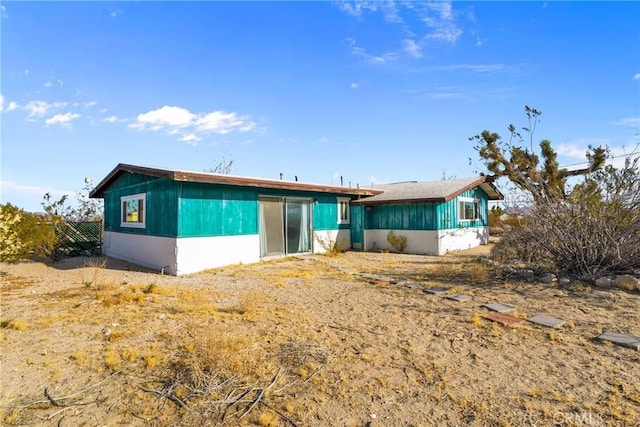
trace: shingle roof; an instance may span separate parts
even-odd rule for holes
[[[359,196],[364,197],[379,194],[380,190],[368,188],[357,188],[298,182],[299,181],[273,180],[214,173],[189,171],[174,169],[124,164],[120,163],[89,193],[91,198],[102,198],[106,189],[123,173],[133,173],[164,178],[175,181],[220,184],[251,187],[293,190],[315,192],[321,192]]]
[[[467,190],[479,186],[486,192],[490,200],[500,200],[504,197],[499,190],[493,185],[493,177],[487,176],[423,182],[417,182],[415,181],[376,185],[377,189],[383,190],[383,193],[355,201],[354,203],[366,205],[384,204],[402,202],[416,203],[423,202],[445,202],[454,198],[461,194]]]

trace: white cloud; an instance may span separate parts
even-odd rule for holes
[[[422,48],[412,39],[405,39],[401,42],[403,43],[403,48],[404,52],[411,56],[415,58],[419,58],[422,57],[422,51],[421,53]]]
[[[445,41],[451,43],[455,43],[462,34],[462,29],[457,25],[451,2],[434,2],[425,4],[427,6],[421,20],[432,30],[426,36],[427,38]]]
[[[7,14],[6,7],[4,5],[0,5],[0,13],[1,17],[6,19],[7,18],[9,17],[8,12]]]
[[[121,119],[114,115],[111,116],[103,119],[102,118],[101,122],[114,123],[122,121],[124,121],[124,119]]]
[[[168,128],[184,127],[190,125],[196,116],[184,108],[169,106],[163,106],[162,108],[138,115],[136,123],[131,125],[131,127],[141,130],[149,129],[152,130],[160,130]]]
[[[488,73],[504,71],[507,67],[503,64],[455,64],[446,66],[438,67],[439,70],[447,71],[464,70],[472,71],[478,73]]]
[[[459,99],[467,97],[464,93],[452,91],[440,91],[438,92],[433,92],[429,93],[429,97],[435,99]]]
[[[179,135],[182,142],[195,143],[201,140],[202,136],[210,134],[228,134],[234,132],[248,132],[255,128],[255,123],[247,116],[241,116],[233,112],[227,112],[219,110],[206,113],[195,114],[184,108],[173,106],[163,106],[162,108],[138,115],[136,122],[129,125],[132,129],[161,132],[173,135]]]
[[[222,111],[213,111],[213,112],[200,115],[196,121],[196,129],[201,132],[206,132],[222,134],[227,134],[235,130],[246,132],[252,129],[256,124],[243,118],[234,113],[229,113]]]
[[[0,111],[9,112],[14,110],[18,108],[18,104],[14,101],[9,102],[5,107],[5,100],[4,96],[0,94]]]
[[[613,123],[616,125],[626,126],[636,128],[640,128],[640,117],[634,117],[632,118],[623,118],[616,121]]]
[[[323,144],[327,144],[329,142],[329,138],[325,136],[323,136],[317,141],[312,143],[311,145],[314,146]]]
[[[451,2],[440,1],[434,2],[397,2],[392,0],[371,2],[349,1],[337,3],[339,9],[344,12],[361,20],[364,19],[365,12],[383,14],[385,19],[389,23],[399,26],[404,36],[399,42],[399,47],[396,52],[392,51],[379,55],[370,54],[362,47],[356,45],[354,39],[349,39],[352,54],[363,58],[373,64],[382,64],[399,59],[402,53],[412,58],[423,58],[423,49],[429,40],[455,44],[464,32],[459,22],[459,16],[464,17],[472,21],[475,19],[471,13],[455,13]],[[476,44],[481,45],[483,41],[479,37]]]
[[[397,2],[392,1],[371,1],[367,2],[359,1],[346,1],[337,3],[340,10],[352,16],[362,19],[364,12],[374,13],[378,12],[383,14],[387,22],[401,25],[406,35],[423,34],[425,39],[434,39],[451,43],[455,43],[463,32],[457,22],[457,17],[450,1],[414,2]],[[402,13],[415,15],[419,21],[426,25],[426,28],[410,29],[407,25],[408,20],[402,18]],[[471,15],[468,19],[474,19]]]
[[[28,185],[17,183],[11,181],[1,180],[0,185],[4,193],[19,194],[35,195],[42,197],[45,193],[49,193],[53,198],[58,198],[66,194],[66,195],[75,194],[75,191],[68,191],[56,189],[49,187]]]
[[[633,78],[635,80],[640,80],[640,73],[638,73],[634,75]]]
[[[367,62],[380,65],[394,61],[400,58],[397,52],[391,52],[385,53],[381,55],[374,55],[370,54],[363,48],[357,45],[355,40],[351,38],[347,39],[351,47],[351,51],[353,55],[363,58]]]
[[[198,136],[192,133],[185,135],[180,138],[181,141],[189,143],[194,144],[201,140]]]
[[[49,78],[43,85],[44,87],[49,88],[53,87],[55,82],[56,83],[62,88],[64,86],[64,82],[60,79]],[[29,71],[27,70],[26,70],[27,72]]]
[[[358,89],[360,87],[359,83],[355,82],[353,82],[350,84],[350,88],[353,89]]]
[[[576,160],[572,161],[568,164],[561,164],[561,166],[571,170],[585,167],[588,163],[586,155],[589,145],[595,147],[599,146],[608,147],[609,152],[609,156],[605,163],[617,168],[621,168],[625,167],[625,163],[628,157],[632,159],[640,155],[636,146],[635,151],[619,146],[612,147],[609,140],[602,138],[600,139],[582,139],[575,142],[559,144],[556,150],[558,154]]]
[[[49,103],[45,101],[39,100],[34,100],[36,101],[31,101],[22,107],[24,109],[27,111],[27,117],[31,119],[36,117],[40,117],[44,116],[47,112],[53,109],[57,109],[62,108],[69,104],[65,102],[59,102]]]
[[[27,110],[29,118],[36,117],[40,117],[47,113],[47,112],[51,107],[47,102],[43,101],[31,101],[23,107]]]
[[[70,126],[72,120],[78,119],[81,116],[78,114],[69,112],[62,114],[57,114],[45,120],[45,124],[48,126],[53,125],[59,125],[65,127]]]
[[[564,156],[572,158],[581,159],[586,159],[586,148],[581,147],[576,143],[560,143],[556,149],[557,155]]]
[[[377,11],[380,3],[375,1],[355,1],[347,0],[336,3],[340,10],[352,16],[359,18],[363,15],[361,14],[366,11],[373,12]]]

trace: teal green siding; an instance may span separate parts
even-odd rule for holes
[[[346,196],[331,194],[282,190],[266,189],[247,189],[256,195],[256,200],[260,196],[299,198],[310,199],[313,201],[312,205],[313,227],[314,231],[319,231],[341,229],[348,229],[350,224],[338,224],[338,197],[344,197]],[[256,203],[256,213],[258,208]]]
[[[314,203],[313,218],[314,230],[319,231],[342,229],[349,229],[351,224],[338,224],[338,197],[343,197],[341,196],[321,194],[315,196],[316,203]]]
[[[487,217],[488,201],[486,194],[480,187],[463,192],[459,197],[466,197],[479,199],[479,219],[474,221],[458,221],[458,197],[444,203],[411,203],[380,205],[375,206],[365,213],[365,229],[421,230],[436,230],[475,227],[488,225]]]
[[[407,230],[432,230],[436,229],[436,205],[431,203],[411,204],[378,205],[368,212],[366,224],[366,229],[384,229]]]
[[[359,250],[364,250],[364,233],[365,207],[361,205],[352,205],[350,214],[351,224],[351,245],[352,249]]]
[[[258,233],[258,212],[257,195],[255,189],[198,183],[178,183],[179,193],[179,210],[178,237],[242,235]]]
[[[177,183],[163,178],[158,178],[136,174],[126,173],[117,178],[104,194],[105,218],[105,230],[126,233],[165,236],[177,236]],[[121,197],[141,193],[146,193],[145,220],[145,228],[121,227]]]
[[[313,227],[315,231],[332,230],[339,228],[349,228],[350,224],[338,224],[338,197],[344,196],[332,194],[229,186],[203,183],[183,182],[131,173],[126,173],[119,176],[104,193],[105,207],[105,230],[125,233],[175,237],[225,236],[253,234],[259,234],[259,196],[299,198],[311,199],[313,210]],[[146,194],[145,228],[121,227],[121,197],[142,193]]]

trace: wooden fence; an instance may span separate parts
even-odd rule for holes
[[[58,240],[54,254],[55,258],[61,258],[67,256],[96,256],[101,255],[102,247],[102,221],[79,221],[77,222],[67,221],[55,224],[55,232]]]

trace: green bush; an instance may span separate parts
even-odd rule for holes
[[[0,261],[7,262],[15,262],[36,255],[49,256],[54,249],[57,241],[54,230],[54,225],[44,217],[29,213],[10,204],[10,202],[0,206]]]

